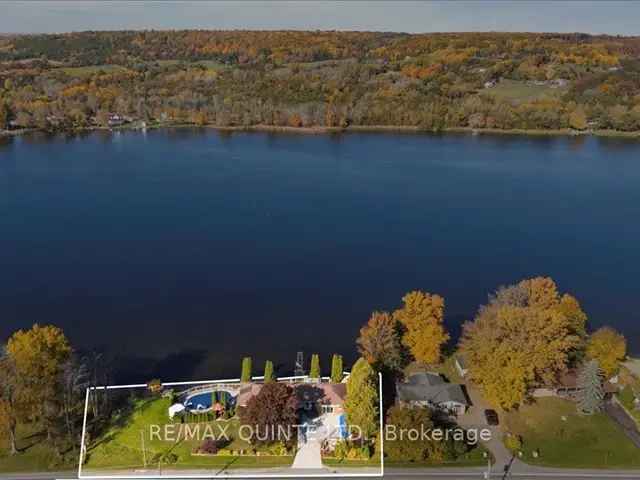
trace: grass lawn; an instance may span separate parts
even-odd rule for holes
[[[76,67],[63,67],[55,70],[63,71],[66,74],[70,76],[77,77],[81,78],[90,76],[94,74],[102,71],[106,73],[115,73],[127,71],[127,68],[119,65],[107,64],[103,65],[90,66]]]
[[[540,398],[533,404],[521,407],[518,411],[502,413],[503,423],[509,432],[519,435],[523,438],[523,460],[528,463],[549,466],[572,468],[640,468],[640,451],[631,442],[605,414],[598,414],[590,416],[577,415],[575,403],[557,398]],[[540,454],[538,458],[533,457],[533,450],[538,450]]]
[[[220,455],[210,456],[200,456],[192,455],[193,450],[202,442],[194,438],[185,439],[185,434],[178,435],[179,429],[189,426],[201,428],[202,433],[208,424],[214,436],[219,438],[223,430],[231,440],[231,444],[224,446],[225,450],[250,450],[252,446],[238,438],[239,421],[235,420],[186,425],[178,423],[172,424],[166,412],[170,404],[169,399],[137,400],[134,412],[129,418],[115,420],[123,425],[114,427],[89,447],[86,469],[104,469],[143,467],[142,435],[144,438],[147,463],[157,454],[171,453],[179,457],[173,465],[163,465],[163,468],[193,468],[222,467],[239,468],[288,465],[292,463],[292,456],[266,456],[266,452],[261,456]],[[166,440],[164,430],[166,424],[175,426],[175,431]],[[151,434],[151,425],[159,425],[161,430],[159,437]]]
[[[9,454],[8,447],[3,441],[0,441],[0,472],[57,471],[71,470],[77,467],[78,454],[72,451],[68,452],[61,457],[57,453],[55,449],[46,441],[46,437],[36,430],[30,425],[19,425],[17,431],[17,445],[20,452],[13,456]]]
[[[627,386],[617,395],[618,399],[630,414],[635,418],[636,422],[640,425],[640,410],[634,402],[635,397],[634,390],[631,386]],[[640,392],[640,389],[636,389],[635,392]]]
[[[427,461],[421,462],[416,462],[396,461],[385,458],[385,467],[392,468],[427,468],[432,467],[436,468],[445,467],[460,467],[483,466],[487,465],[487,459],[484,454],[491,455],[483,446],[479,445],[469,452],[455,460],[442,462],[431,462]],[[369,460],[352,460],[346,459],[340,460],[332,458],[323,458],[323,464],[330,467],[380,467],[380,461],[379,455],[375,455]]]
[[[476,456],[470,454],[469,458],[465,457],[455,461],[450,461],[437,463],[429,462],[406,462],[385,460],[385,468],[435,468],[458,467],[466,467],[487,466],[487,460],[480,455]],[[351,468],[374,467],[380,467],[380,459],[367,461],[363,460],[351,460],[323,459],[323,464],[329,467]]]
[[[524,102],[546,98],[550,98],[559,97],[567,91],[568,87],[556,88],[552,88],[547,85],[530,85],[523,81],[503,79],[493,88],[482,90],[480,94],[493,97],[501,101]]]

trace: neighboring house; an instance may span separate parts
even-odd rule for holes
[[[401,404],[423,406],[433,409],[441,410],[450,414],[459,415],[464,414],[470,405],[470,401],[461,385],[448,383],[439,374],[433,373],[419,373],[410,376],[406,382],[400,382],[396,384],[397,399]]]
[[[550,84],[552,88],[562,88],[567,86],[568,84],[568,79],[559,78],[551,80]]]
[[[117,114],[111,114],[108,119],[108,126],[110,127],[119,126],[123,125],[126,121],[124,117]]]
[[[464,357],[460,355],[457,355],[454,360],[455,367],[458,372],[460,376],[464,378],[467,374],[468,373],[468,369],[466,365]]]
[[[567,372],[560,375],[554,385],[540,386],[529,391],[532,397],[551,397],[574,398],[580,390],[578,383],[578,372],[574,369],[572,369]],[[619,389],[609,381],[605,381],[603,387],[606,394],[614,393]]]

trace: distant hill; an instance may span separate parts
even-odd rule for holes
[[[583,34],[485,33],[451,33],[417,34],[370,32],[301,31],[183,31],[160,31],[83,32],[51,35],[9,35],[0,37],[0,127],[32,127],[46,129],[73,129],[108,125],[110,115],[117,114],[133,121],[206,124],[221,126],[271,125],[296,127],[401,126],[438,130],[456,128],[509,130],[640,131],[640,37],[595,36]]]

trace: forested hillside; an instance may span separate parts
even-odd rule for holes
[[[0,128],[82,129],[97,126],[132,124],[211,124],[219,126],[265,125],[298,127],[409,126],[433,130],[452,128],[554,130],[558,129],[640,131],[640,38],[558,34],[494,33],[418,34],[359,32],[245,31],[122,31],[0,37]]]

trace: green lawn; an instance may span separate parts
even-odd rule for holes
[[[522,436],[523,442],[523,460],[528,463],[549,466],[573,468],[640,468],[640,452],[605,414],[598,414],[590,416],[577,415],[575,403],[557,398],[540,398],[533,404],[521,407],[519,411],[509,412],[502,414],[503,423],[509,432]],[[537,458],[533,457],[533,450],[538,450],[541,455]]]
[[[143,463],[142,436],[144,436],[145,449],[147,464],[157,454],[171,453],[179,457],[174,465],[163,465],[163,468],[194,468],[215,466],[237,468],[289,465],[293,461],[291,456],[266,456],[267,452],[260,452],[262,456],[247,456],[234,454],[209,456],[200,456],[192,455],[193,450],[202,442],[195,439],[184,439],[184,435],[177,434],[179,428],[185,428],[179,422],[174,424],[168,419],[167,410],[170,404],[169,399],[156,399],[136,402],[134,413],[128,418],[121,419],[122,427],[114,427],[89,447],[86,465],[86,469],[108,469],[141,467]],[[224,446],[225,450],[237,453],[241,450],[249,451],[252,446],[238,438],[238,420],[221,421],[188,425],[192,428],[196,426],[203,429],[208,425],[215,436],[220,436],[223,427],[232,441]],[[176,429],[169,440],[165,439],[164,429],[166,424],[174,425]],[[159,437],[152,434],[151,425],[159,425],[162,433]]]
[[[38,431],[32,426],[19,425],[17,432],[18,439],[17,444],[20,453],[13,456],[9,454],[8,447],[3,441],[0,441],[0,472],[56,471],[69,470],[77,468],[77,452],[69,451],[60,457],[56,451],[50,444],[46,442],[46,437]]]
[[[494,87],[489,89],[481,90],[481,95],[491,96],[501,101],[524,102],[541,99],[558,97],[567,92],[568,87],[557,88],[553,88],[547,85],[530,85],[523,81],[503,79]]]
[[[630,414],[635,418],[636,422],[640,425],[640,410],[634,402],[635,397],[634,390],[631,386],[626,386],[617,396],[619,400]],[[640,389],[636,389],[635,391],[640,393]]]
[[[82,78],[90,76],[99,72],[112,73],[123,72],[128,70],[124,67],[119,65],[107,64],[103,65],[90,66],[74,67],[62,67],[55,70],[63,71],[66,74],[70,76]]]
[[[483,457],[483,452],[485,451],[482,447],[478,447],[465,455],[454,461],[438,462],[404,462],[385,459],[385,468],[430,468],[453,467],[464,467],[487,466],[487,459]],[[379,456],[368,460],[349,460],[347,459],[341,460],[330,458],[323,458],[323,464],[330,467],[380,467],[380,461]]]

